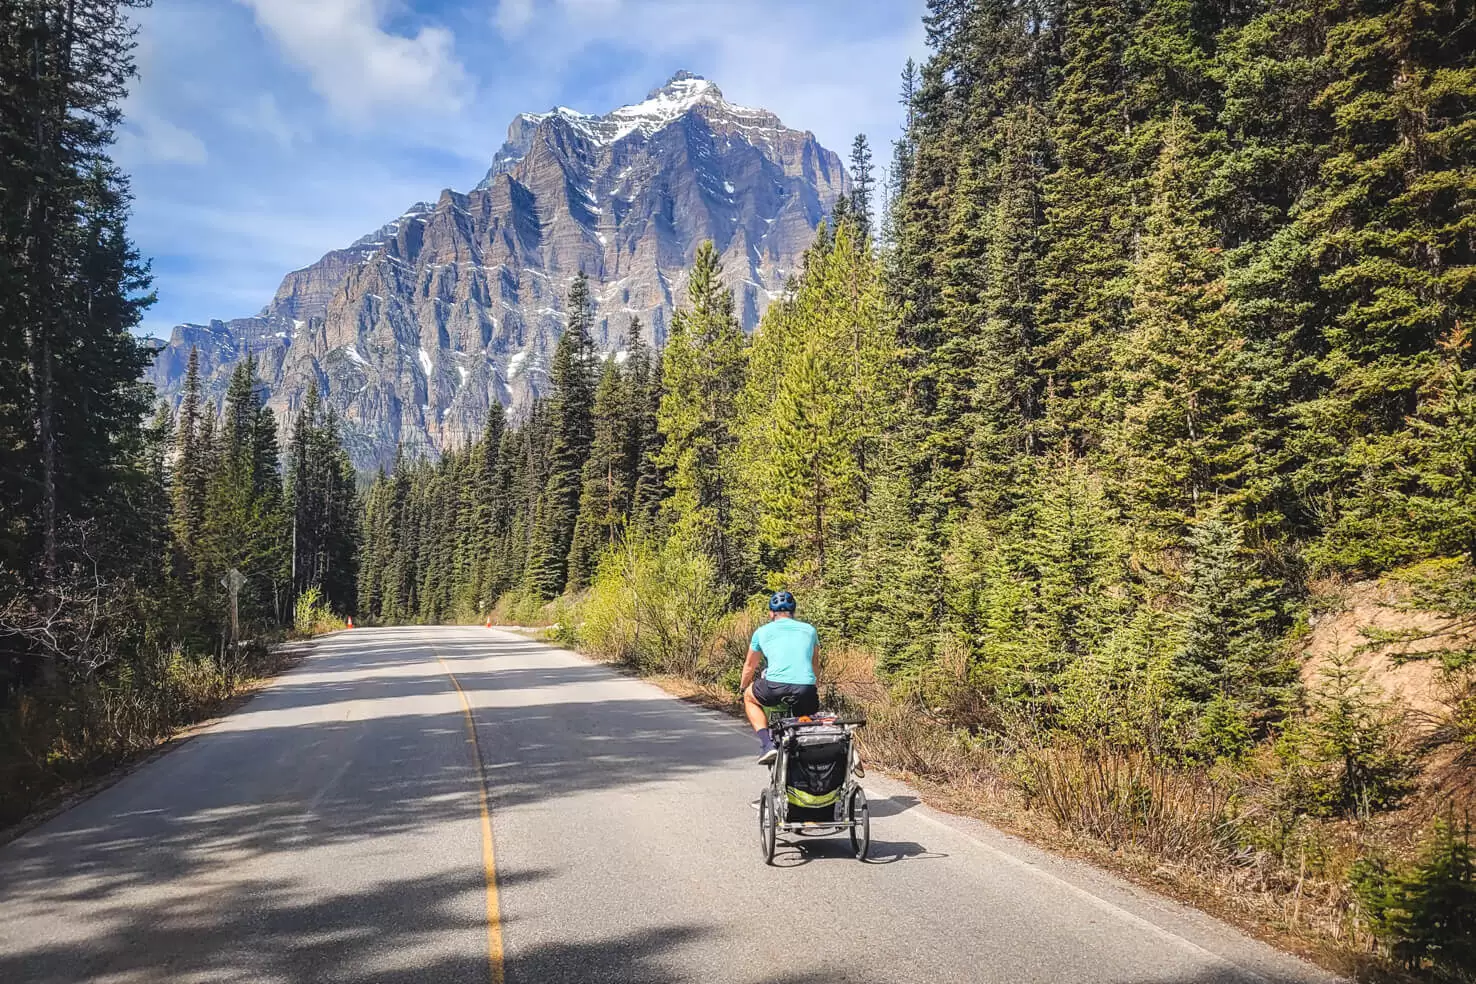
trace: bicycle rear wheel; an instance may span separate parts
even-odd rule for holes
[[[870,835],[869,824],[869,807],[863,790],[858,786],[852,790],[847,800],[846,820],[853,825],[849,828],[850,843],[854,854],[858,860],[866,861],[869,850]]]
[[[759,802],[758,815],[760,846],[766,864],[772,865],[776,849],[777,821],[774,799],[774,792],[772,788],[766,788]]]

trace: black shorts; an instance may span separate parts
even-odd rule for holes
[[[782,707],[795,716],[813,715],[819,711],[818,691],[815,685],[800,685],[773,682],[760,677],[753,681],[752,687],[755,700],[763,707]]]

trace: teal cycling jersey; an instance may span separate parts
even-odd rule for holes
[[[750,648],[762,654],[767,662],[763,677],[770,682],[794,685],[814,685],[816,681],[813,662],[818,642],[817,632],[812,625],[792,618],[778,618],[758,628],[752,636]]]

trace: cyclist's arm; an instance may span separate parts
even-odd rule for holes
[[[758,649],[750,648],[743,668],[740,684],[740,691],[746,691],[757,675],[763,658],[762,654]]]

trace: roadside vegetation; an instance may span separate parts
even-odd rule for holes
[[[305,632],[331,628],[353,599],[358,511],[353,473],[340,449],[334,414],[312,395],[295,417],[285,457],[249,358],[228,379],[202,380],[193,356],[182,406],[151,409],[154,393],[138,379],[152,354],[132,332],[151,300],[149,271],[127,239],[128,183],[108,156],[133,68],[129,2],[5,0],[0,5],[0,367],[0,825],[18,820],[46,798],[100,773],[167,738],[281,664],[272,647],[302,615]],[[242,575],[235,621],[224,580],[233,569]]]
[[[886,169],[882,215],[872,215],[870,147],[853,147],[854,194],[839,200],[786,293],[745,340],[713,248],[703,247],[659,356],[633,323],[619,359],[597,358],[586,285],[575,284],[546,399],[514,427],[495,414],[479,443],[436,463],[404,463],[368,493],[360,610],[390,621],[508,620],[546,624],[595,655],[731,696],[758,598],[787,586],[822,632],[833,699],[866,705],[870,754],[1009,825],[1060,846],[1107,859],[1362,971],[1471,980],[1475,899],[1471,847],[1476,570],[1476,239],[1472,235],[1476,24],[1460,4],[1292,0],[1235,6],[1166,0],[1069,4],[931,0],[926,24],[931,56],[902,75],[903,130]]]

